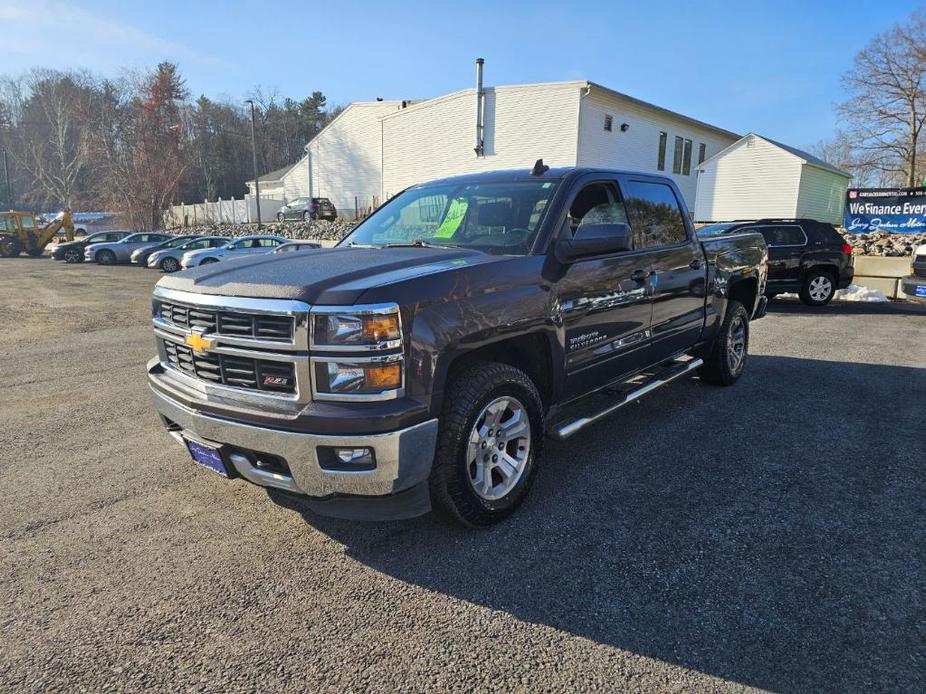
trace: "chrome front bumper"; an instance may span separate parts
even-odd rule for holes
[[[258,485],[280,489],[318,499],[335,495],[370,497],[383,497],[400,493],[426,481],[430,473],[436,447],[438,423],[436,418],[401,430],[380,434],[340,436],[285,431],[256,426],[215,417],[186,407],[149,385],[155,406],[169,432],[182,443],[183,436],[218,447],[222,446],[243,451],[256,451],[281,457],[286,461],[291,474],[287,475],[261,470],[245,461],[242,456],[227,456],[226,461],[244,478]],[[372,470],[343,471],[323,469],[319,461],[318,448],[327,446],[359,448],[368,447],[374,449],[376,465]]]

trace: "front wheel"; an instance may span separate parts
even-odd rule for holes
[[[832,299],[835,293],[835,283],[831,274],[825,271],[811,271],[807,276],[800,292],[801,301],[808,306],[823,306],[829,303]]]
[[[107,266],[115,264],[116,260],[115,254],[112,251],[103,249],[105,250],[98,251],[95,257],[95,260],[98,264]]]
[[[207,257],[200,262],[200,265],[204,265],[218,262],[218,259],[213,257]]]
[[[743,373],[748,353],[749,327],[749,316],[744,306],[738,301],[730,300],[720,330],[704,363],[699,369],[699,375],[703,381],[716,385],[729,386],[736,382]]]
[[[429,482],[432,502],[437,510],[468,526],[487,526],[505,519],[523,502],[536,474],[543,433],[543,404],[536,387],[526,374],[513,366],[497,363],[485,363],[473,367],[454,378],[445,396],[440,422],[437,451]]]
[[[180,264],[178,260],[172,257],[168,256],[161,261],[160,268],[163,272],[168,273],[178,272],[181,268]]]
[[[6,235],[0,235],[0,257],[15,257],[19,255],[21,248],[18,239],[12,236]]]
[[[282,222],[285,221],[285,216],[282,212],[278,212],[276,216],[278,222]]]

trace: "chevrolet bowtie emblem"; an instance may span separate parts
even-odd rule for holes
[[[216,341],[212,338],[205,337],[201,334],[197,332],[185,337],[185,344],[192,348],[194,352],[203,353],[211,349],[215,342]]]

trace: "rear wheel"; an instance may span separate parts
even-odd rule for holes
[[[163,272],[168,273],[178,272],[181,268],[180,264],[178,260],[172,257],[168,256],[162,260],[160,264],[160,268]]]
[[[276,216],[276,217],[279,222],[283,222],[285,220],[285,216],[282,212],[278,212]]]
[[[730,300],[728,304],[726,314],[718,334],[715,338],[711,351],[699,369],[700,378],[710,384],[728,386],[736,382],[742,374],[748,354],[749,324],[749,316],[744,306],[738,301]]]
[[[32,248],[27,250],[27,254],[33,257],[40,257],[44,255],[44,248]]]
[[[505,364],[485,363],[471,368],[454,379],[445,395],[435,459],[429,482],[432,502],[437,510],[468,526],[487,526],[505,519],[522,503],[535,477],[542,439],[543,413],[541,397],[531,379],[517,368]]]
[[[114,252],[106,249],[104,249],[97,252],[95,256],[95,260],[98,264],[107,266],[115,264],[116,260]]]
[[[9,235],[0,235],[0,257],[17,257],[22,249],[17,238]]]
[[[832,299],[835,293],[835,283],[832,275],[826,271],[812,271],[806,276],[804,284],[800,292],[800,297],[803,303],[810,306],[822,306],[828,304]]]

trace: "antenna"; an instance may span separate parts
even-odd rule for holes
[[[544,163],[541,157],[535,163],[531,173],[532,176],[541,176],[548,171],[549,171],[550,167]]]

